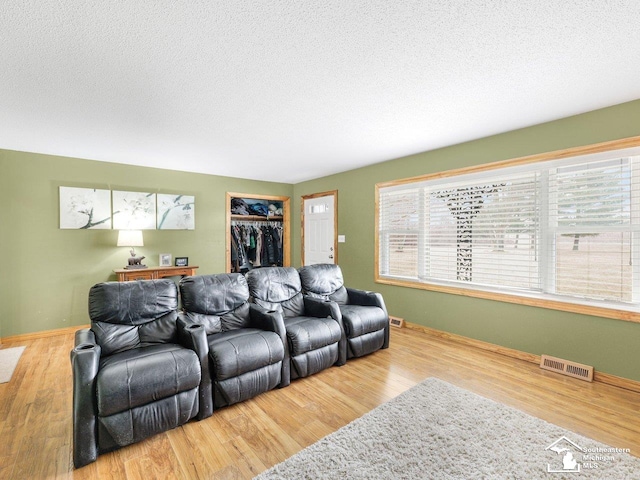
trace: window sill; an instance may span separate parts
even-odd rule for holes
[[[375,279],[376,283],[438,292],[523,305],[607,318],[640,323],[640,311],[626,310],[624,305],[612,306],[605,303],[593,302],[587,303],[572,302],[559,300],[543,294],[535,294],[514,292],[506,293],[495,290],[472,288],[466,288],[451,284],[422,283],[416,281],[385,277],[377,275]]]

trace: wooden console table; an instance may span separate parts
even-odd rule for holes
[[[118,282],[137,280],[147,280],[158,279],[173,276],[189,276],[196,275],[196,269],[200,268],[197,266],[188,266],[184,267],[167,266],[165,267],[151,267],[139,269],[117,269],[113,271],[117,276]]]

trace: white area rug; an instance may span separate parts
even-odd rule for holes
[[[503,479],[640,479],[640,458],[634,457],[620,449],[614,449],[509,407],[434,378],[430,378],[256,477],[260,480],[273,479]]]
[[[20,357],[26,347],[24,345],[20,347],[16,347],[4,349],[0,349],[0,383],[5,383],[9,382],[18,363]]]

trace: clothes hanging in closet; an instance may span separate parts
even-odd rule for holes
[[[231,272],[245,272],[253,268],[268,266],[283,266],[283,248],[282,225],[262,224],[262,222],[253,222],[249,223],[237,222],[231,226]]]

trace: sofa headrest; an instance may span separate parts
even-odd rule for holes
[[[101,356],[105,356],[135,348],[154,344],[173,343],[177,342],[177,316],[178,294],[175,282],[168,280],[144,280],[127,282],[108,282],[94,285],[89,292],[89,313],[91,320],[91,329],[94,333],[97,342],[101,347]]]
[[[89,315],[92,322],[103,322],[124,325],[141,325],[154,320],[176,310],[178,305],[178,293],[176,285],[172,280],[150,280],[123,282],[105,282],[94,285],[89,291]]]
[[[300,294],[302,290],[300,279],[298,272],[295,268],[289,267],[266,267],[250,270],[247,274],[247,279],[251,296],[256,299],[272,303],[279,303],[287,301]]]
[[[249,288],[245,277],[239,273],[232,273],[228,274],[204,275],[185,277],[179,282],[183,308],[188,312],[210,315],[223,315],[236,309],[246,303],[249,299]]]
[[[331,295],[344,286],[344,281],[341,269],[338,265],[332,264],[315,264],[299,268],[299,272],[302,288],[304,292],[310,292],[318,295],[327,296]]]

